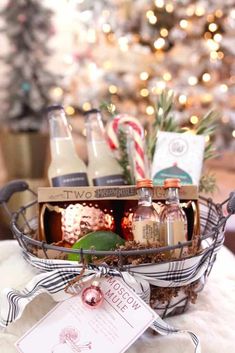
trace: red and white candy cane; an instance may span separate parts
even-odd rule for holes
[[[146,176],[145,170],[146,170],[145,162],[144,139],[144,130],[140,122],[135,118],[127,114],[121,114],[114,117],[112,121],[108,124],[107,129],[108,140],[111,148],[116,151],[119,148],[118,133],[121,128],[126,126],[131,127],[134,143],[134,172],[136,180],[140,179],[144,179]]]

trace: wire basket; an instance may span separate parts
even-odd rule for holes
[[[37,237],[38,224],[37,203],[37,195],[29,187],[25,181],[18,180],[10,182],[0,190],[0,202],[3,206],[10,217],[10,221],[11,229],[21,248],[22,248],[24,257],[33,265],[45,271],[66,267],[75,267],[74,263],[64,260],[51,260],[50,250],[62,254],[79,254],[82,264],[85,255],[100,256],[116,256],[118,260],[114,266],[109,266],[105,264],[101,264],[97,266],[88,263],[87,268],[90,270],[96,271],[103,275],[121,275],[124,279],[124,274],[127,273],[132,276],[141,288],[146,288],[146,283],[149,290],[149,295],[143,290],[144,299],[150,303],[153,309],[162,317],[183,313],[188,307],[190,302],[195,302],[198,294],[204,287],[206,279],[209,274],[216,259],[217,252],[222,245],[224,240],[224,230],[226,222],[231,215],[235,213],[235,192],[231,192],[230,197],[220,204],[216,204],[209,198],[200,197],[200,219],[201,229],[195,244],[195,240],[188,241],[177,245],[154,248],[133,250],[125,250],[101,251],[77,249],[77,250],[47,243],[43,241],[39,241]],[[169,252],[178,250],[178,258],[162,261],[158,263],[146,263],[138,265],[126,265],[125,258],[131,256],[139,257],[144,255],[165,253]],[[13,195],[19,192],[27,192],[31,194],[32,200],[14,212],[11,212],[8,206],[8,202]],[[197,249],[196,254],[183,255],[186,249],[195,245]],[[224,205],[227,205],[226,216],[224,214]],[[40,257],[37,255],[40,250]],[[79,263],[75,265],[79,268]],[[71,275],[68,280],[72,279]]]

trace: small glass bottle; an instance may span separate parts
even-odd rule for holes
[[[165,205],[162,210],[160,214],[160,239],[166,246],[177,245],[178,243],[187,241],[187,219],[185,214],[180,204],[179,196],[178,191],[181,186],[180,183],[180,179],[175,179],[166,179],[164,182],[164,188],[166,191],[166,200]],[[180,251],[178,250],[174,253],[179,253]]]
[[[91,185],[98,186],[105,186],[124,185],[123,171],[121,167],[116,159],[113,155],[108,145],[106,140],[105,131],[100,111],[96,109],[93,109],[85,112],[86,126],[87,145],[88,151],[88,174],[89,180]]]
[[[138,205],[134,212],[132,220],[132,224],[133,240],[141,243],[150,244],[160,240],[159,225],[159,216],[152,204],[153,182],[149,179],[144,179],[142,180],[138,180],[136,185],[139,198]]]
[[[48,169],[48,179],[52,187],[67,186],[88,186],[87,170],[84,162],[78,157],[71,133],[63,107],[59,105],[54,105],[47,108],[47,113],[49,121],[50,137],[51,163]]]

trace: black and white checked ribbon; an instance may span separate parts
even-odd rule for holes
[[[97,277],[109,275],[112,276],[120,276],[145,302],[149,303],[150,295],[150,284],[159,287],[178,287],[185,286],[197,280],[205,277],[208,269],[214,262],[215,255],[223,243],[223,233],[217,239],[216,244],[209,244],[208,240],[202,245],[203,251],[198,255],[193,257],[165,263],[153,264],[148,264],[133,266],[121,272],[118,270],[107,267],[90,265],[83,274],[82,281],[84,283]],[[26,252],[23,253],[26,260],[40,271],[26,286],[23,291],[19,291],[7,288],[2,291],[0,298],[0,327],[4,328],[10,323],[20,318],[26,306],[37,296],[42,293],[48,293],[56,301],[61,301],[66,299],[70,296],[64,290],[68,283],[82,272],[82,265],[72,262],[62,260],[40,259]],[[200,353],[200,344],[196,335],[191,332],[179,330],[170,326],[158,316],[158,319],[153,323],[152,328],[162,335],[167,335],[179,332],[187,332],[190,336],[194,344],[195,349],[195,353]],[[77,287],[73,289],[77,291]]]

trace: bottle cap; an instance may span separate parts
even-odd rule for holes
[[[84,115],[85,116],[92,114],[100,113],[102,112],[98,109],[94,108],[92,109],[91,109],[85,112]]]
[[[153,181],[150,179],[140,179],[142,180],[137,180],[136,187],[139,188],[145,187],[149,188],[153,188]]]
[[[181,186],[180,179],[176,178],[167,178],[169,179],[165,179],[164,182],[164,189],[169,188],[180,188]]]
[[[55,110],[64,110],[63,106],[59,104],[53,104],[55,105],[48,106],[45,110],[46,113],[48,113]]]

